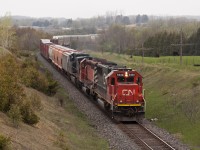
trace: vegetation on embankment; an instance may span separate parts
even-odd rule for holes
[[[133,56],[133,58],[129,58],[131,57],[126,55],[121,55],[109,53],[96,53],[94,52],[88,52],[94,56],[104,58],[111,61],[117,62],[118,64],[125,65],[139,71],[144,78],[143,80],[146,91],[146,99],[147,103],[146,118],[149,119],[156,118],[159,120],[155,122],[158,126],[166,129],[184,142],[190,145],[192,149],[200,149],[200,145],[199,141],[200,137],[200,120],[200,67],[195,67],[190,64],[186,64],[184,60],[191,60],[195,59],[196,62],[200,62],[200,57],[196,56],[197,57],[183,57],[183,64],[184,65],[180,66],[179,61],[179,57],[174,57],[144,58],[144,63],[142,64],[141,60],[141,56]],[[173,60],[177,60],[170,63],[163,60],[169,60]]]
[[[97,135],[94,128],[89,123],[85,116],[75,107],[72,100],[68,96],[66,91],[59,87],[58,83],[54,80],[49,72],[39,64],[31,54],[25,55],[22,51],[20,54],[20,58],[9,54],[1,55],[0,60],[0,130],[0,149],[73,149],[108,149],[108,143]]]

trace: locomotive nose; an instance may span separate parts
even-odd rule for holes
[[[118,97],[118,102],[123,103],[137,103],[137,100],[139,103],[138,98],[138,85],[136,84],[132,85],[123,85],[119,86],[117,91]]]

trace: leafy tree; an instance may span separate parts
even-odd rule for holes
[[[10,14],[7,13],[4,17],[1,18],[0,23],[0,45],[5,48],[10,48],[12,45],[15,38],[15,32],[12,28],[12,24]]]
[[[187,43],[190,43],[194,45],[192,45],[184,48],[184,49],[188,54],[193,55],[200,55],[200,28],[197,28],[199,29],[195,32],[188,38]]]
[[[122,23],[125,25],[129,25],[130,23],[129,17],[128,16],[124,16],[122,20]]]
[[[149,22],[147,21],[149,20],[147,15],[142,15],[142,17],[139,13],[136,17],[136,24],[145,23]]]
[[[171,50],[171,44],[179,44],[180,42],[180,34],[175,32],[171,32],[163,31],[161,32],[159,32],[155,34],[156,35],[150,37],[144,42],[144,46],[148,48],[154,48],[148,53],[146,54],[150,56],[155,56],[156,54],[161,55],[171,55],[174,53]],[[179,51],[179,47],[172,47],[175,52]]]
[[[121,15],[117,15],[115,19],[115,23],[117,24],[121,24],[122,22],[122,20],[123,16]]]
[[[32,28],[15,28],[17,38],[16,39],[16,47],[20,49],[21,50],[27,50],[31,51],[38,50],[39,48],[39,44],[38,44],[41,38],[50,38],[52,37],[48,34],[41,31],[36,30]]]
[[[136,24],[140,24],[141,22],[141,17],[139,13],[136,17]]]
[[[148,21],[149,20],[147,15],[142,15],[141,22],[143,23],[147,23]]]

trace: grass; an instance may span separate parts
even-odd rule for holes
[[[89,122],[84,114],[81,113],[74,105],[73,101],[71,101],[66,92],[64,89],[59,89],[59,90],[56,96],[59,99],[64,99],[64,108],[68,114],[68,117],[61,118],[63,116],[60,116],[59,122],[62,124],[61,122],[64,122],[68,124],[63,126],[62,127],[62,132],[66,134],[65,135],[67,140],[67,145],[68,149],[73,149],[80,150],[84,149],[91,150],[95,149],[99,150],[104,149],[109,149],[108,142],[98,136],[96,131],[95,130],[92,125],[89,124]],[[57,121],[59,120],[54,120]]]
[[[200,67],[194,67],[193,64],[200,64],[200,56],[183,56],[183,63],[181,66],[179,63],[179,56],[168,56],[156,58],[148,57],[144,57],[144,63],[142,63],[142,58],[139,56],[134,56],[131,58],[127,55],[123,55],[108,53],[102,53],[104,54],[88,51],[92,56],[105,58],[105,59],[116,62],[121,65],[125,65],[128,67],[133,68],[141,73],[144,78],[144,87],[146,90],[146,98],[147,104],[146,117],[149,119],[154,118],[158,118],[157,125],[167,130],[185,143],[189,145],[191,149],[200,150],[200,112]]]
[[[144,57],[143,60],[145,65],[149,64],[150,65],[158,65],[170,67],[181,69],[189,68],[195,70],[196,68],[200,69],[198,67],[194,67],[193,65],[195,64],[199,64],[200,66],[200,56],[184,56],[182,57],[183,63],[180,67],[180,56],[162,56],[160,57]],[[130,55],[119,54],[107,52],[102,53],[92,52],[94,51],[89,51],[90,54],[95,57],[100,57],[111,60],[116,62],[117,59],[119,65],[120,64],[124,64],[128,66],[133,63],[142,64],[142,57],[140,56],[134,56],[131,58],[130,59]],[[112,58],[111,56],[112,54]]]

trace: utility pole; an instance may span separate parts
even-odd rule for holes
[[[142,65],[144,62],[144,53],[143,42],[142,45]]]
[[[180,65],[182,65],[182,51],[183,41],[182,37],[183,39],[182,34],[182,29],[181,27],[180,35],[181,39],[180,40]]]
[[[182,60],[183,52],[183,46],[193,45],[195,44],[183,44],[183,32],[181,27],[180,34],[180,44],[171,44],[171,46],[180,46],[180,65],[184,64],[183,63],[183,58]]]
[[[148,51],[154,49],[152,48],[144,48],[143,44],[142,42],[142,47],[137,50],[141,50],[142,52],[142,65],[144,63],[144,59],[145,51]]]

